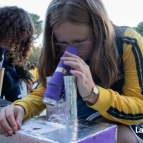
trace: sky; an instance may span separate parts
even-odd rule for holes
[[[107,11],[109,17],[111,21],[115,24],[119,26],[125,26],[136,27],[139,23],[143,21],[143,0],[102,0]],[[0,7],[3,6],[10,6],[15,5],[22,8],[31,13],[32,13],[36,14],[40,16],[40,20],[42,20],[44,21],[46,10],[51,0],[0,0]],[[42,34],[39,39],[37,41],[37,45],[42,44]]]

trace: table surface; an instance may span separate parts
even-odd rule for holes
[[[36,133],[36,131],[23,130],[22,132],[17,133],[14,135],[10,137],[5,137],[0,135],[0,141],[3,140],[5,140],[6,141],[1,143],[11,143],[11,141],[14,143],[54,143],[52,142],[61,143],[67,143],[74,142],[72,143],[79,142],[85,140],[89,138],[93,138],[91,139],[94,140],[98,143],[100,143],[96,140],[104,140],[101,142],[105,143],[105,141],[107,141],[111,143],[116,143],[112,140],[115,140],[116,129],[116,125],[115,125],[104,123],[91,122],[84,120],[79,120],[77,123],[77,125],[66,128],[60,128],[52,131],[48,131],[44,133],[38,133],[38,129]],[[46,126],[47,130],[51,127],[50,126],[46,124],[45,116],[39,116],[41,117],[36,117],[29,120],[23,123],[25,124],[22,125],[28,125],[31,127],[33,127],[35,123],[38,123],[43,125]]]
[[[96,135],[96,137],[95,139],[99,138],[98,137],[103,139],[104,140],[108,140],[108,138],[113,138],[115,139],[116,130],[117,126],[112,124],[92,122],[84,120],[78,120],[75,124],[74,126],[70,126],[67,128],[60,128],[49,132],[41,133],[43,134],[34,131],[24,130],[10,137],[6,137],[2,135],[0,135],[0,143],[23,143],[51,143],[55,142],[62,143],[79,142],[84,139]],[[45,116],[40,116],[32,118],[23,123],[23,125],[30,125],[28,126],[34,125],[34,123],[40,124],[45,126],[48,128],[47,122],[46,120],[46,116],[44,115]],[[11,102],[4,100],[0,100],[0,105],[1,105],[0,109],[4,107],[3,106],[11,104]]]

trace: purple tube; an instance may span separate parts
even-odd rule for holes
[[[70,71],[71,67],[67,66],[62,63],[64,62],[60,60],[60,61],[56,69],[51,78],[50,82],[49,82],[45,92],[44,94],[44,98],[43,102],[48,105],[56,106],[57,102],[60,100],[62,92],[63,92],[64,86],[63,76],[68,72]],[[78,51],[75,47],[71,46],[68,46],[66,50],[66,51],[75,55],[78,55]],[[65,57],[66,56],[64,53],[62,57]]]

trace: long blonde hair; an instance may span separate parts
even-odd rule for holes
[[[106,88],[110,87],[114,82],[117,76],[118,72],[118,54],[115,42],[115,34],[113,26],[107,15],[106,11],[101,0],[52,0],[47,10],[45,22],[44,36],[43,41],[43,47],[41,55],[39,61],[39,66],[38,66],[40,78],[41,81],[43,86],[46,87],[46,77],[52,75],[56,67],[59,60],[59,53],[54,50],[52,41],[53,37],[53,27],[57,26],[58,25],[67,21],[72,23],[79,24],[90,25],[93,30],[94,37],[94,41],[93,54],[91,60],[90,66],[91,72],[93,76],[96,75],[101,81],[101,85]]]

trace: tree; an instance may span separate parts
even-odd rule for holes
[[[40,18],[37,14],[29,13],[34,23],[35,30],[34,41],[37,39],[38,39],[42,32],[42,27],[43,21],[38,19],[40,19]]]
[[[141,22],[137,25],[138,26],[133,28],[143,36],[143,22]]]
[[[30,63],[34,63],[38,61],[41,53],[41,48],[39,47],[33,47],[32,51],[31,51],[29,59]]]

